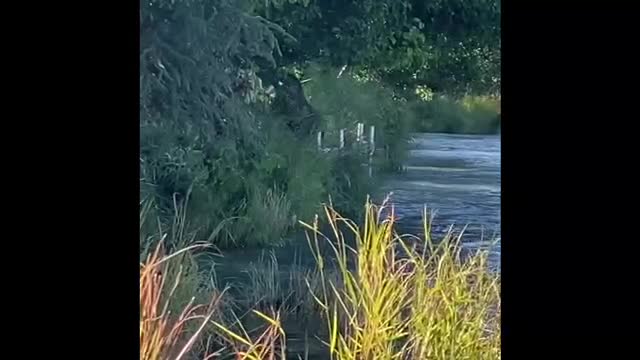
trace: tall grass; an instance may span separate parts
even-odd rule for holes
[[[168,233],[147,235],[142,224],[146,223],[150,207],[146,202],[141,208],[141,255],[144,259],[140,265],[140,360],[167,360],[229,358],[255,360],[283,358],[285,336],[280,324],[280,314],[276,311],[269,315],[255,310],[251,312],[267,325],[251,331],[245,330],[240,320],[235,314],[235,303],[228,293],[229,288],[220,289],[213,278],[204,276],[198,269],[192,253],[197,249],[207,247],[207,244],[194,242],[195,236],[186,234],[185,221],[177,212],[177,217]],[[165,250],[165,241],[169,236],[174,238],[174,244],[180,244],[184,247],[167,254]]]
[[[277,262],[275,256],[265,256],[248,269],[249,280],[235,298],[227,288],[221,289],[211,277],[198,270],[192,252],[205,245],[197,243],[191,232],[179,229],[186,220],[174,221],[174,229],[162,235],[140,263],[140,359],[198,359],[221,358],[250,359],[283,359],[291,355],[285,330],[294,334],[304,333],[304,354],[309,355],[307,335],[323,339],[331,358],[339,360],[400,359],[500,359],[500,275],[490,272],[486,250],[462,256],[459,236],[449,233],[437,240],[430,238],[431,218],[424,212],[424,238],[397,235],[394,228],[395,218],[393,208],[386,205],[376,206],[367,201],[361,226],[343,217],[330,206],[324,207],[332,237],[320,233],[317,217],[313,225],[305,224],[316,269],[289,266],[289,275]],[[163,242],[169,236],[182,236],[182,248],[165,255]],[[284,323],[284,318],[297,311],[305,315],[304,322],[297,316]],[[143,206],[140,219],[145,219],[148,208]],[[141,239],[152,238],[144,235],[141,229]],[[237,309],[245,315],[236,316]]]
[[[460,257],[459,246],[460,238],[449,234],[436,245],[427,234],[424,240],[410,245],[408,240],[394,232],[394,214],[392,208],[389,217],[383,217],[384,208],[367,203],[364,224],[362,229],[327,206],[325,210],[334,234],[334,241],[319,233],[317,222],[312,225],[305,224],[313,236],[308,237],[322,277],[330,259],[320,253],[320,238],[330,242],[339,272],[341,285],[324,278],[322,290],[314,296],[324,312],[330,336],[327,343],[333,359],[347,360],[380,359],[500,359],[500,330],[499,326],[500,306],[499,276],[488,271],[486,253],[479,252],[464,260]],[[350,246],[344,239],[343,227],[355,235],[355,247]],[[430,226],[425,212],[425,233],[429,234]]]
[[[332,156],[318,151],[313,134],[302,135],[288,126],[287,121],[298,116],[295,112],[282,114],[274,104],[265,107],[230,99],[226,106],[203,107],[201,101],[195,101],[178,86],[169,98],[182,99],[186,107],[163,106],[155,112],[142,111],[140,123],[140,174],[141,196],[154,199],[156,214],[167,219],[172,218],[173,202],[176,197],[182,202],[189,198],[191,221],[199,224],[210,234],[222,222],[229,223],[210,240],[220,247],[250,247],[282,244],[296,224],[295,218],[309,221],[321,208],[321,203],[331,195],[336,207],[349,216],[360,216],[356,212],[372,189],[372,182],[361,165],[366,161],[364,155]],[[339,131],[344,128],[353,130],[358,122],[376,126],[376,141],[384,150],[384,156],[375,156],[375,170],[400,170],[408,149],[407,110],[395,96],[395,91],[376,81],[359,81],[346,73],[339,79],[332,73],[308,69],[313,81],[305,83],[304,91],[315,110],[319,128],[329,133],[326,140],[338,141]],[[157,107],[155,97],[147,93],[144,107]],[[354,141],[355,134],[347,134],[347,143]],[[208,84],[216,88],[219,84]]]
[[[194,296],[176,317],[170,310],[170,303],[182,279],[182,273],[181,269],[172,277],[169,265],[171,259],[197,247],[198,245],[191,246],[169,255],[164,254],[162,243],[159,243],[153,253],[149,255],[140,268],[140,360],[150,360],[181,359],[191,350],[205,327],[218,310],[225,291],[213,295],[208,305],[194,304]],[[198,321],[197,329],[185,337],[185,330],[188,324],[193,321]],[[170,278],[174,278],[174,283],[168,283]]]
[[[444,97],[438,97],[428,101],[419,101],[412,104],[413,115],[413,130],[421,132],[433,132],[479,134],[494,134],[499,132],[500,126],[500,100],[496,98],[484,96],[466,96],[460,99],[452,99]]]
[[[228,327],[216,322],[212,322],[220,332],[225,341],[231,345],[236,359],[247,360],[265,360],[286,359],[286,335],[281,325],[279,312],[273,310],[273,315],[269,316],[257,310],[251,312],[267,323],[267,326],[256,336],[250,335],[239,320],[236,322],[240,331],[233,331]]]

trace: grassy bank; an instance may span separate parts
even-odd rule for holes
[[[197,244],[198,236],[180,221],[172,228],[152,234],[141,232],[140,323],[141,359],[203,359],[207,358],[278,359],[290,358],[317,359],[499,359],[500,355],[500,277],[488,271],[486,253],[478,252],[464,258],[460,256],[459,237],[450,233],[441,239],[402,237],[395,233],[393,213],[368,204],[361,227],[341,216],[331,208],[325,208],[324,215],[332,230],[328,237],[318,231],[318,223],[305,224],[316,267],[282,274],[275,259],[267,256],[248,269],[248,281],[222,289],[211,269],[198,269],[193,257],[203,256],[199,249],[209,245]],[[166,253],[160,239],[181,245],[180,249]],[[430,221],[425,213],[425,233],[429,234]],[[351,245],[344,238],[350,231],[355,239]]]
[[[501,117],[500,100],[493,97],[481,96],[467,96],[460,99],[451,99],[444,97],[438,97],[425,101],[414,102],[411,107],[413,115],[412,120],[412,129],[418,132],[433,132],[448,133],[471,134],[495,134],[499,132]]]

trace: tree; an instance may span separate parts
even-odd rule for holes
[[[263,142],[253,108],[246,102],[253,97],[246,95],[259,89],[253,75],[258,63],[275,68],[275,56],[279,50],[275,34],[277,27],[264,19],[249,14],[233,0],[140,0],[140,94],[141,168],[147,182],[154,184],[154,192],[170,204],[173,194],[185,195],[189,188],[214,184],[225,188],[218,203],[233,203],[245,191],[237,180],[250,169],[261,152]]]
[[[287,33],[295,34],[297,41],[283,41],[283,57],[280,63],[284,65],[298,65],[312,61],[326,64],[333,67],[348,65],[354,68],[367,71],[386,82],[402,88],[424,85],[439,91],[456,93],[469,92],[494,92],[499,90],[500,66],[500,0],[328,0],[284,1],[263,2],[254,8],[255,12],[280,25]]]

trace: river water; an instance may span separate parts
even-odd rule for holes
[[[500,147],[500,136],[433,134],[414,134],[408,159],[406,163],[406,170],[403,174],[390,176],[385,181],[378,197],[391,193],[391,201],[399,218],[398,226],[402,232],[418,235],[423,233],[422,213],[425,206],[429,209],[435,211],[434,233],[444,233],[452,224],[457,229],[467,226],[461,241],[469,248],[484,248],[490,250],[491,266],[500,271],[501,156]]]

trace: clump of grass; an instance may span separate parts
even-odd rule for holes
[[[282,284],[281,274],[277,259],[271,250],[267,255],[263,251],[257,263],[251,263],[246,271],[248,278],[248,283],[243,290],[243,299],[247,302],[247,306],[253,306],[262,309],[273,307],[281,309],[286,305],[286,300],[289,296]]]
[[[312,234],[308,238],[316,260],[322,282],[321,290],[314,295],[326,318],[329,331],[328,345],[332,359],[349,360],[380,359],[500,359],[500,338],[499,325],[500,309],[499,276],[488,271],[486,253],[479,252],[464,260],[460,257],[459,246],[460,237],[456,238],[450,233],[437,244],[429,237],[430,223],[425,214],[425,238],[420,246],[410,246],[407,240],[394,232],[394,214],[392,209],[387,217],[382,217],[384,206],[377,207],[367,201],[364,224],[361,230],[354,222],[342,217],[329,206],[324,209],[336,239],[331,240],[319,232],[317,221],[312,225],[305,224]],[[328,260],[320,254],[320,238],[330,242],[337,265],[340,285],[325,277]],[[355,247],[348,246],[342,231],[343,226],[354,233]]]
[[[192,251],[211,246],[207,244],[194,242],[195,233],[187,230],[186,219],[183,212],[177,210],[171,228],[164,234],[148,235],[144,224],[147,219],[150,207],[149,202],[141,205],[140,217],[141,223],[140,232],[142,260],[140,266],[140,360],[165,360],[227,358],[257,360],[282,358],[285,351],[285,336],[280,323],[280,314],[276,310],[271,317],[255,310],[250,312],[268,325],[259,331],[246,331],[233,310],[237,306],[228,294],[229,287],[220,290],[215,281],[215,275],[199,272]],[[167,255],[165,249],[165,242],[169,237],[174,251]],[[159,221],[159,231],[164,231]],[[176,250],[176,245],[183,246]]]
[[[166,288],[168,276],[164,273],[169,271],[169,262],[185,252],[195,249],[198,245],[188,247],[169,255],[164,255],[162,244],[159,244],[154,251],[141,266],[140,275],[140,360],[177,360],[189,358],[209,359],[227,355],[237,359],[258,360],[266,360],[285,359],[285,334],[280,324],[280,316],[277,312],[271,317],[255,310],[252,312],[267,322],[266,328],[256,336],[249,335],[238,319],[235,327],[242,331],[233,331],[231,326],[224,325],[215,315],[221,315],[224,295],[227,289],[212,292],[211,301],[207,304],[196,304],[194,296],[176,317],[170,310],[170,303],[173,298],[182,278],[181,270],[175,276],[175,281],[170,288]],[[231,348],[225,347],[219,343],[223,341],[231,344]],[[215,351],[211,352],[213,339]],[[203,338],[206,334],[206,346]],[[195,321],[196,327],[190,326]]]
[[[170,302],[183,276],[179,269],[172,284],[168,282],[170,272],[169,261],[185,252],[195,249],[198,245],[188,247],[169,255],[165,255],[163,246],[161,242],[140,267],[140,360],[151,360],[182,359],[192,348],[202,333],[204,328],[217,311],[225,291],[213,295],[209,304],[194,304],[195,298],[190,301],[176,317],[170,310]],[[198,327],[189,335],[184,335],[188,324],[193,321],[197,321]]]
[[[252,232],[247,238],[248,245],[281,244],[283,240],[282,236],[287,233],[292,224],[291,205],[289,200],[285,194],[272,189],[268,189],[265,191],[256,191],[252,196],[252,201],[248,209],[247,218],[254,220],[248,225]]]
[[[296,261],[285,269],[281,269],[274,251],[263,252],[257,262],[250,263],[246,272],[248,281],[241,285],[241,301],[246,308],[253,308],[265,311],[275,308],[283,315],[295,315],[299,319],[307,320],[317,314],[317,305],[310,290],[316,291],[320,289],[320,274],[318,270],[300,265]],[[329,276],[336,276],[332,272]]]

